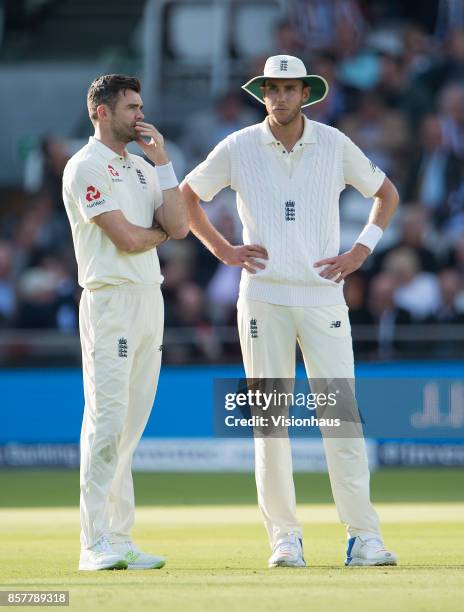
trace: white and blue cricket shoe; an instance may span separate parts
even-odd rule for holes
[[[395,554],[385,549],[383,542],[380,537],[358,536],[349,538],[348,542],[345,565],[350,567],[357,566],[392,566],[397,565],[397,558]]]
[[[273,552],[269,560],[269,568],[282,567],[306,567],[306,563],[303,554],[303,546],[301,537],[294,533],[290,533],[279,539],[275,544],[273,548]]]

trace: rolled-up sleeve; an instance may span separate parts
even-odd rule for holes
[[[374,196],[381,186],[385,178],[385,173],[372,162],[363,152],[360,148],[356,145],[346,136],[344,135],[343,168],[345,184],[352,186],[360,192],[364,197],[368,198]]]
[[[186,176],[185,180],[201,200],[208,202],[220,191],[231,184],[231,163],[228,139],[226,138],[217,145],[210,153],[207,158]]]

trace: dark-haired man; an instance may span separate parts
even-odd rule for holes
[[[153,403],[160,368],[163,325],[163,303],[160,287],[162,280],[156,247],[170,237],[180,239],[188,234],[188,219],[185,205],[161,135],[154,126],[144,121],[139,80],[123,75],[105,75],[95,80],[89,88],[87,101],[90,118],[95,128],[95,135],[67,164],[63,177],[63,198],[71,227],[78,266],[79,282],[83,289],[80,307],[80,331],[82,348],[85,406],[81,436],[81,543],[80,570],[161,568],[165,562],[163,558],[141,552],[131,540],[130,533],[134,520],[134,495],[131,468],[132,456],[147,422]],[[154,168],[140,156],[129,154],[124,147],[133,140],[154,164]]]

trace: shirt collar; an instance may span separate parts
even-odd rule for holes
[[[107,161],[111,161],[117,159],[121,159],[120,155],[108,147],[96,138],[92,136],[89,139],[89,144]],[[125,159],[129,162],[129,155],[125,149]]]
[[[304,128],[302,136],[298,142],[301,142],[305,144],[309,144],[317,142],[316,134],[313,126],[311,121],[303,114]],[[266,119],[260,124],[261,128],[261,133],[262,143],[266,145],[271,144],[277,144],[278,141],[272,132],[269,125],[267,116]]]

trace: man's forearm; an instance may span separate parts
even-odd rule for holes
[[[368,222],[376,225],[383,230],[388,226],[392,217],[396,211],[398,206],[399,200],[398,192],[392,183],[387,178],[385,183],[377,193],[371,209]]]
[[[184,180],[180,186],[180,190],[182,193],[187,206],[190,228],[193,234],[217,257],[221,259],[220,254],[229,247],[231,247],[230,243],[216,229],[209,220],[200,203],[200,199],[190,187],[188,183]]]
[[[129,236],[129,242],[127,252],[134,253],[144,252],[150,250],[166,241],[168,237],[167,233],[161,228],[145,228],[134,225],[131,225]]]
[[[163,191],[163,226],[169,236],[173,238],[183,238],[188,233],[189,225],[189,219],[187,207],[182,193],[178,187],[168,189]]]
[[[376,225],[383,230],[385,230],[389,224],[391,219],[397,208],[397,204],[391,199],[383,199],[376,197],[374,200],[369,216],[368,222]]]
[[[212,224],[199,202],[189,202],[190,228],[193,233],[214,255],[220,259],[224,250],[231,246],[230,244]]]
[[[382,236],[398,206],[399,200],[399,196],[395,187],[387,177],[376,194],[369,216],[368,223],[364,228],[356,240],[352,250],[355,254],[357,259],[366,258],[375,248]]]

